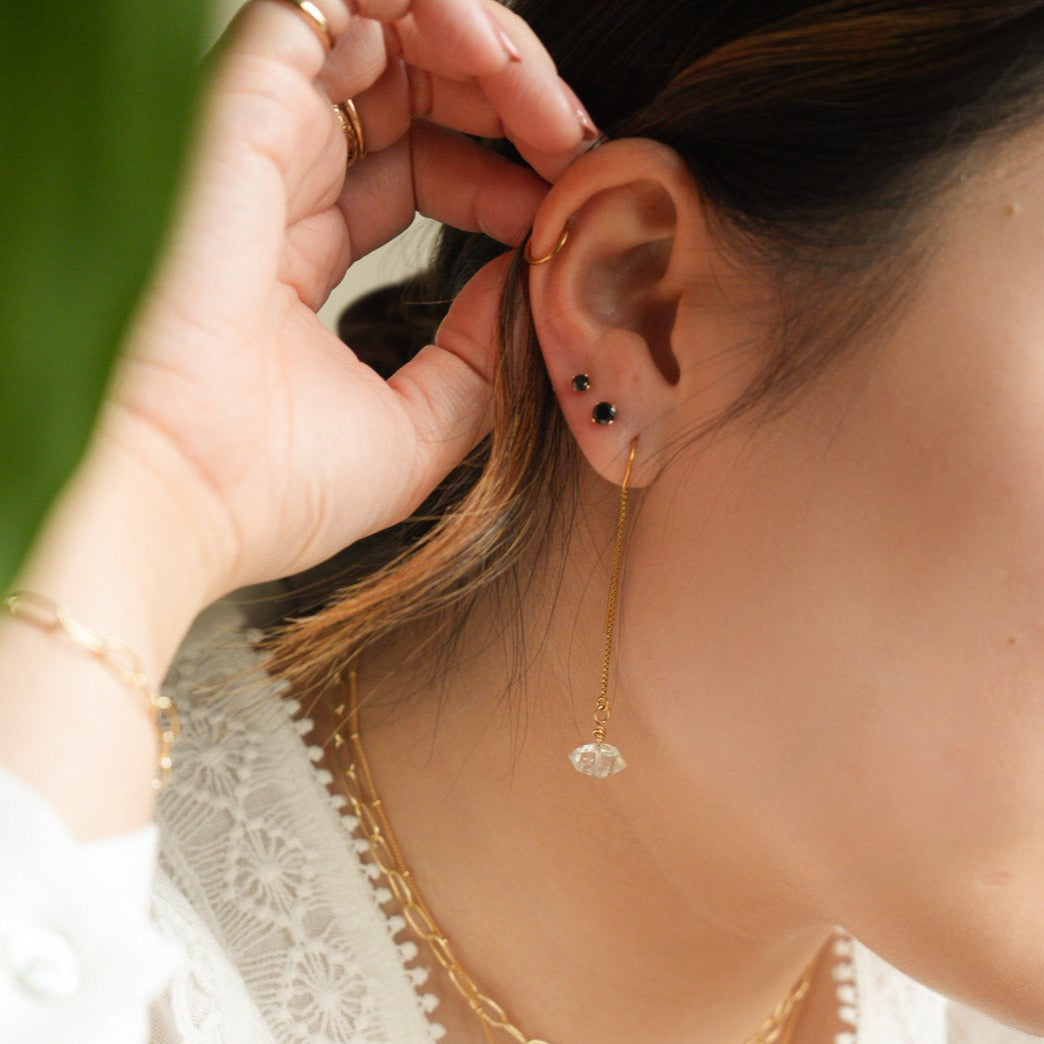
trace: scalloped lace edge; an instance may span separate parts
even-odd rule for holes
[[[377,865],[359,862],[371,884],[374,899],[384,917],[404,975],[411,985],[427,1024],[431,1041],[440,1042],[446,1035],[446,1028],[433,1017],[440,1002],[438,995],[423,989],[430,976],[428,969],[422,965],[413,964],[419,953],[417,944],[410,936],[407,922],[400,914],[388,914],[385,908],[393,896],[387,887],[378,884],[382,876]],[[368,850],[368,843],[356,834],[358,822],[356,817],[344,811],[347,800],[344,796],[333,793],[329,788],[334,779],[330,770],[319,768],[314,775],[317,783],[345,826],[353,851],[358,859]],[[310,717],[293,718],[301,709],[300,701],[292,697],[282,697],[282,701],[301,737],[313,731],[314,723]],[[313,763],[318,763],[323,755],[322,747],[307,745],[306,750]]]
[[[832,952],[834,959],[832,973],[835,984],[837,1007],[837,1020],[839,1025],[845,1027],[837,1032],[834,1037],[834,1044],[859,1044],[859,1001],[858,980],[855,959],[855,940],[839,928],[832,944]]]

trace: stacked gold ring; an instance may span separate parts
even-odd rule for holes
[[[347,156],[346,163],[349,168],[365,155],[366,150],[364,134],[358,112],[352,99],[347,99],[343,102],[335,103],[333,107],[341,123],[347,146]]]
[[[327,21],[321,9],[311,0],[279,0],[299,14],[314,32],[320,41],[325,51],[329,52],[333,46],[333,38]]]
[[[346,164],[349,168],[365,155],[366,150],[364,134],[358,112],[352,98],[342,102],[334,103],[333,108],[342,126],[347,148]],[[332,51],[334,41],[328,23],[321,9],[311,0],[277,0],[290,8],[303,19],[316,35],[326,52]]]

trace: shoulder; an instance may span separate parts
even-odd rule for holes
[[[847,943],[854,988],[858,998],[859,1028],[848,1040],[839,1037],[839,1044],[1039,1044],[1042,1038],[1028,1036],[968,1008],[930,989],[898,970],[859,942],[849,939]]]
[[[1044,1038],[1028,1035],[991,1019],[979,1012],[965,1007],[953,1001],[947,1001],[947,1044],[1039,1044]]]

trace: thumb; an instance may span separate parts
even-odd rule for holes
[[[497,347],[498,312],[511,256],[506,254],[483,266],[458,294],[438,330],[434,344],[428,345],[393,375],[388,382],[401,399],[416,434],[416,469],[412,486],[421,500],[489,432],[492,416],[492,383]]]

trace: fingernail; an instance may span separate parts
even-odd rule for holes
[[[600,133],[592,140],[585,142],[581,154],[585,154],[604,144],[609,140],[607,135],[603,133]]]
[[[577,117],[581,128],[583,141],[593,143],[598,139],[599,133],[585,109],[581,107],[577,112]]]
[[[510,60],[518,63],[522,62],[523,58],[520,50],[506,30],[501,24],[496,17],[489,15],[494,32]]]
[[[587,142],[594,142],[599,136],[599,132],[587,111],[575,93],[570,86],[560,79],[560,84],[564,95],[575,115],[581,129],[583,140]]]

